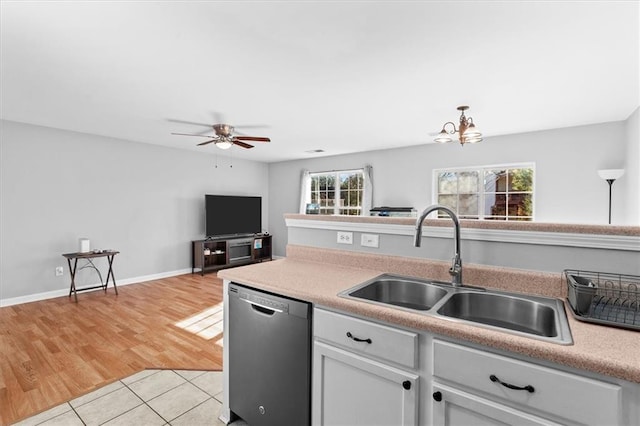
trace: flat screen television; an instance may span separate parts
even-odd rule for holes
[[[211,195],[207,194],[205,197],[205,231],[207,238],[224,236],[247,235],[257,234],[262,232],[261,213],[261,197],[257,196],[241,196],[219,195]]]

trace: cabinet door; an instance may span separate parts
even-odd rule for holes
[[[418,391],[418,376],[317,341],[314,344],[314,355],[312,405],[312,425],[317,426],[377,426],[386,426],[390,425],[407,426],[417,425]]]
[[[472,425],[476,426],[517,425],[521,426],[542,425],[554,425],[559,426],[559,424],[506,406],[444,385],[434,384],[432,388],[433,392],[432,425],[437,426],[465,426]]]

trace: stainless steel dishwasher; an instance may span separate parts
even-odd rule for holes
[[[310,425],[311,345],[311,304],[277,295],[275,295],[232,283],[229,286],[229,336],[224,338],[229,350],[229,407],[233,415],[238,416],[252,426]]]

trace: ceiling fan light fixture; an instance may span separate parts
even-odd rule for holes
[[[229,149],[233,145],[232,142],[224,140],[225,141],[220,141],[215,143],[217,147],[223,150]]]

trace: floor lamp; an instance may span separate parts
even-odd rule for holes
[[[599,176],[606,181],[609,185],[609,219],[608,223],[611,224],[611,217],[612,195],[612,186],[615,180],[621,177],[624,173],[624,169],[605,169],[603,170],[598,170]]]

